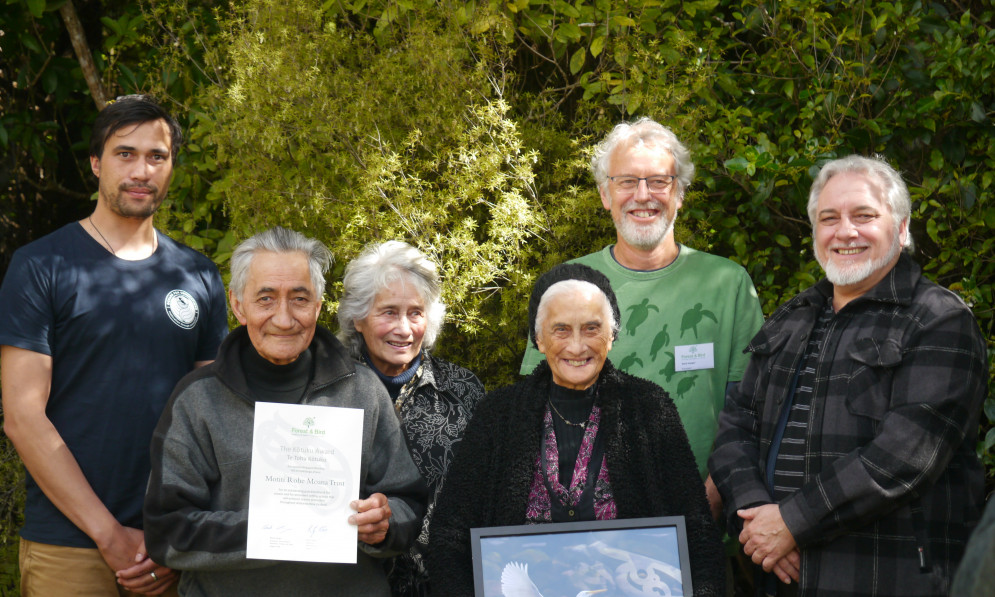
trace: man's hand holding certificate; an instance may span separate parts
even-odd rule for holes
[[[384,540],[388,531],[391,512],[390,506],[385,495],[381,493],[375,493],[365,500],[356,500],[349,505],[358,512],[349,518],[349,523],[357,526],[359,540],[370,545],[376,545]]]

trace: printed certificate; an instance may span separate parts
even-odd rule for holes
[[[356,526],[348,524],[347,519],[353,512],[348,503],[358,498],[364,411],[360,409],[257,402],[255,412],[249,497],[247,558],[315,562],[356,563],[358,532]]]

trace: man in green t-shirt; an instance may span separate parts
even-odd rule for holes
[[[727,386],[740,380],[749,358],[741,352],[764,322],[757,295],[748,273],[734,262],[675,243],[673,231],[674,221],[695,171],[689,152],[669,129],[645,117],[633,123],[621,123],[596,147],[591,165],[605,209],[611,212],[617,232],[617,243],[575,260],[603,272],[610,280],[621,308],[620,332],[608,356],[615,367],[655,382],[668,391],[679,411],[703,479],[707,474],[707,461],[716,434],[718,413],[722,410]],[[530,373],[542,357],[529,343],[520,371]],[[721,506],[710,479],[705,483],[714,512]]]

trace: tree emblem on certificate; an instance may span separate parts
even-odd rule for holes
[[[358,498],[364,411],[358,409],[304,405],[292,405],[260,402],[255,405],[254,429],[249,498],[247,557],[260,559],[347,563],[356,563],[357,528],[346,522],[351,513],[348,504]]]

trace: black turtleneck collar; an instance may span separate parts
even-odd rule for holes
[[[239,356],[248,386],[253,394],[258,400],[268,402],[299,403],[312,377],[313,361],[312,349],[305,350],[296,360],[286,365],[277,365],[267,360],[260,355],[251,343],[247,342],[242,347]]]

